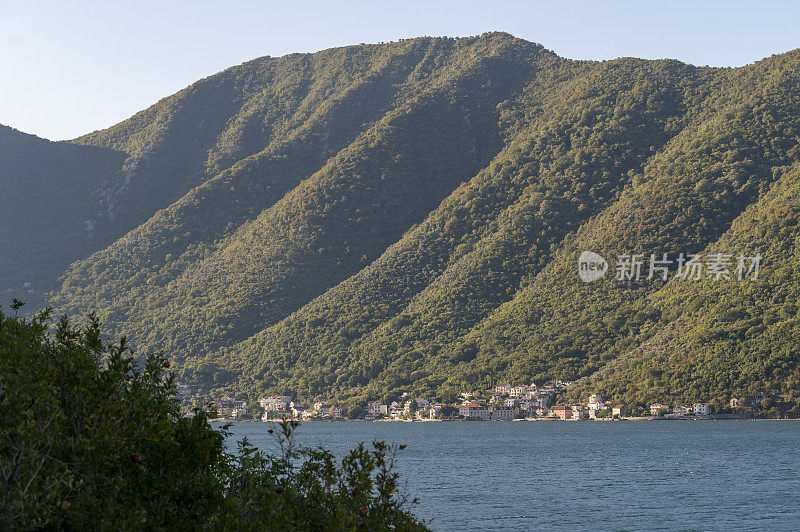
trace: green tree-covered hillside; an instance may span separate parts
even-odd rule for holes
[[[573,61],[505,33],[466,38],[422,38],[255,60],[202,80],[114,127],[65,143],[40,145],[38,158],[51,164],[58,150],[75,150],[69,192],[77,199],[54,204],[94,231],[92,239],[63,225],[63,253],[40,275],[57,310],[77,315],[93,310],[118,333],[130,334],[143,349],[165,349],[175,357],[181,376],[207,390],[287,394],[304,399],[323,396],[356,402],[412,391],[434,399],[452,400],[461,389],[559,378],[575,381],[569,392],[577,397],[598,390],[619,402],[642,403],[660,399],[726,401],[733,395],[767,391],[792,408],[798,401],[797,286],[796,184],[800,155],[800,51],[787,52],[741,68],[702,68],[669,60]],[[670,277],[634,280],[616,281],[613,262],[619,254],[762,256],[759,278],[688,281]],[[578,277],[578,255],[588,249],[610,259],[612,271],[601,281],[584,284]],[[41,225],[19,224],[30,243],[47,248]],[[17,279],[26,266],[22,256],[7,263],[2,278]],[[6,171],[12,187],[32,170],[18,165]],[[41,174],[52,182],[60,179],[52,168]]]

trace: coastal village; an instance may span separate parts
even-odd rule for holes
[[[379,421],[421,421],[454,420],[489,421],[541,420],[701,419],[754,416],[757,406],[769,396],[762,393],[752,397],[730,399],[730,407],[724,412],[714,412],[710,404],[705,402],[672,405],[657,403],[631,411],[624,405],[606,403],[600,394],[591,394],[586,404],[559,404],[558,395],[571,383],[558,380],[550,384],[541,386],[534,384],[523,385],[499,384],[490,390],[481,392],[465,391],[460,394],[460,403],[444,404],[433,402],[404,393],[395,401],[388,403],[373,401],[361,406],[346,405],[324,400],[306,404],[296,401],[290,396],[266,396],[253,403],[225,396],[213,402],[219,420],[237,420],[270,421],[284,419],[308,421],[356,420]],[[186,396],[191,392],[186,384],[178,384],[178,392]]]

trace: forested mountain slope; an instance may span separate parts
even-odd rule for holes
[[[454,399],[459,390],[507,381],[577,380],[573,395],[599,390],[620,401],[639,403],[660,398],[720,400],[751,388],[770,389],[788,401],[796,401],[799,353],[795,328],[797,280],[789,272],[797,262],[796,187],[800,154],[800,53],[794,51],[737,69],[698,68],[671,60],[572,61],[504,33],[463,39],[425,38],[255,60],[207,78],[116,126],[58,146],[94,154],[93,170],[73,170],[89,199],[74,211],[103,237],[74,250],[60,288],[50,298],[57,309],[72,313],[97,310],[104,322],[136,339],[139,349],[166,349],[184,376],[207,389],[286,393],[303,398],[326,396],[357,401],[411,391],[439,399]],[[617,281],[613,272],[593,284],[578,279],[577,258],[586,249],[611,259],[621,254],[761,253],[764,273],[757,279]]]
[[[663,119],[664,129],[649,139],[640,129],[626,137],[647,146],[638,167],[630,164],[615,176],[614,202],[596,202],[595,198],[572,198],[596,176],[610,173],[602,164],[624,164],[625,158],[605,147],[602,114],[593,116],[591,143],[604,154],[580,178],[552,196],[535,196],[524,216],[522,206],[501,211],[488,227],[495,230],[459,254],[452,245],[449,260],[409,302],[374,325],[375,313],[362,310],[399,280],[379,281],[377,294],[349,291],[332,291],[297,315],[222,355],[229,364],[246,363],[259,355],[260,364],[243,373],[264,379],[251,385],[255,390],[275,381],[313,395],[332,387],[347,395],[375,397],[402,388],[452,398],[460,389],[491,386],[494,382],[577,378],[593,373],[627,351],[638,348],[644,361],[653,355],[643,343],[662,329],[672,330],[674,317],[661,311],[648,294],[659,292],[663,284],[655,280],[639,283],[620,283],[610,279],[588,286],[577,279],[577,256],[586,248],[613,258],[617,253],[694,253],[723,246],[717,242],[749,204],[757,202],[798,154],[799,123],[797,54],[732,71],[705,72],[689,69],[680,72],[682,93],[669,92],[661,106],[653,87],[646,91],[647,106],[664,114],[640,118],[650,128]],[[684,373],[671,394],[689,401],[745,391],[750,386],[785,393],[789,387],[770,369],[758,380],[735,379],[720,387],[706,381],[722,370],[707,362],[700,372]],[[620,388],[603,387],[609,396],[634,401],[655,400],[666,391],[637,379],[618,379]],[[789,336],[783,349],[796,368],[798,347]],[[687,285],[709,298],[715,295],[708,282]],[[333,310],[354,299],[370,301],[344,313]],[[727,81],[701,100],[710,83],[720,84],[714,73]],[[366,322],[366,332],[351,342],[347,336]],[[754,242],[738,251],[767,254]],[[745,289],[747,282],[725,285],[732,294]],[[607,71],[636,61],[625,60],[600,67]],[[379,278],[391,269],[379,263],[372,275]],[[585,221],[574,235],[566,234],[573,223]],[[569,147],[581,149],[580,140],[571,135]],[[659,80],[665,80],[668,63],[660,65]],[[337,321],[328,326],[319,319],[327,314]],[[672,314],[681,306],[672,299]],[[618,104],[608,110],[620,116]],[[432,223],[443,210],[425,220]],[[765,269],[779,266],[766,260]],[[545,178],[561,177],[558,170]],[[529,199],[521,193],[519,204]],[[603,80],[614,78],[606,71]]]
[[[96,208],[92,194],[107,176],[113,174],[121,165],[125,157],[122,153],[112,150],[60,142],[55,143],[0,125],[0,251],[0,301],[5,302],[15,297],[31,302],[32,306],[41,305],[43,292],[54,287],[54,281],[72,261],[84,257],[103,245],[103,235],[98,235],[89,221],[90,215]]]

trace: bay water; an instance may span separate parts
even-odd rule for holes
[[[434,530],[800,530],[800,422],[794,421],[625,421],[603,422],[582,421],[448,422],[307,422],[298,427],[297,443],[325,447],[341,457],[360,442],[384,441],[408,446],[396,456],[401,487],[420,501],[411,510]],[[275,438],[267,432],[271,423],[234,423],[229,445],[245,436],[256,446],[266,451],[276,451]]]

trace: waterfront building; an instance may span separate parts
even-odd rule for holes
[[[650,412],[652,416],[659,416],[662,412],[669,411],[669,406],[659,403],[654,403],[650,405]]]
[[[489,419],[489,410],[486,406],[475,403],[467,403],[469,404],[464,404],[459,407],[459,415],[468,419],[487,420]]]
[[[583,419],[589,416],[589,410],[581,405],[572,405],[572,419],[578,420]]]
[[[330,416],[330,410],[332,406],[330,402],[324,401],[314,403],[313,408],[318,413],[323,416]]]
[[[266,410],[262,416],[261,421],[265,422],[275,420],[292,418],[296,416],[292,411]]]
[[[492,420],[503,421],[507,421],[512,420],[516,418],[519,412],[518,408],[512,407],[503,406],[501,407],[492,407],[488,409],[489,419]]]
[[[373,401],[367,404],[367,410],[368,414],[376,417],[380,415],[388,416],[389,413],[389,409],[388,405],[379,403],[378,401]]]
[[[572,419],[573,417],[572,408],[569,406],[562,405],[558,405],[552,408],[552,412],[559,418],[563,420]]]
[[[285,411],[291,401],[291,397],[285,396],[270,396],[259,399],[260,406],[266,411]]]
[[[592,411],[601,410],[606,407],[600,394],[592,394],[589,399],[588,406],[589,410],[594,410]]]

